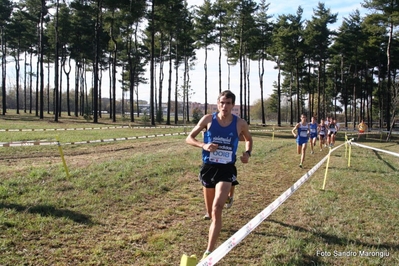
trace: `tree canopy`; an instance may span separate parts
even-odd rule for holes
[[[42,118],[43,111],[53,112],[56,120],[65,110],[69,116],[72,109],[75,116],[92,116],[95,124],[103,109],[109,111],[110,119],[115,121],[117,112],[124,114],[126,108],[132,122],[143,107],[140,101],[141,88],[144,83],[149,83],[151,96],[148,107],[152,124],[163,122],[166,113],[166,124],[172,123],[171,114],[175,112],[174,123],[178,123],[178,112],[185,112],[183,119],[190,121],[190,96],[196,92],[191,88],[190,72],[195,65],[197,53],[205,53],[203,89],[205,93],[203,114],[208,112],[208,84],[207,51],[211,48],[219,48],[219,91],[222,91],[221,58],[222,54],[226,55],[229,66],[236,65],[240,68],[239,82],[240,114],[246,121],[251,122],[251,101],[256,100],[260,105],[262,124],[266,123],[265,112],[275,109],[277,122],[281,126],[281,101],[289,99],[290,124],[294,123],[302,113],[319,118],[343,112],[346,127],[350,121],[353,126],[362,119],[369,122],[378,121],[380,127],[392,128],[398,106],[397,73],[399,62],[396,51],[398,47],[399,4],[393,0],[366,0],[361,4],[372,12],[362,17],[357,9],[351,13],[335,31],[329,27],[337,21],[337,14],[321,3],[316,6],[310,19],[303,19],[303,9],[299,6],[295,14],[280,14],[274,17],[268,13],[269,4],[265,1],[205,0],[201,6],[188,6],[187,0],[122,1],[96,0],[64,2],[40,0],[27,0],[16,3],[6,0],[0,0],[0,14],[2,73],[2,114],[6,115],[8,108],[33,112]],[[265,60],[274,62],[278,71],[272,100],[263,99],[263,77]],[[255,60],[258,64],[259,84],[255,85],[249,82],[250,64]],[[7,81],[6,64],[15,64],[16,81]],[[52,81],[44,79],[46,73],[53,65],[56,75]],[[254,90],[261,90],[261,99],[250,99]],[[107,91],[101,85],[104,78],[110,79]],[[116,99],[116,91],[121,91],[124,99]],[[62,79],[67,79],[67,88],[62,88]],[[145,72],[151,72],[149,80],[143,77]],[[226,81],[230,89],[230,75]],[[167,77],[166,88],[163,80]],[[273,107],[266,106],[273,103]]]

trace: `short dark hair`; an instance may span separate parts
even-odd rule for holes
[[[222,96],[223,98],[223,96],[227,98],[228,99],[232,99],[232,102],[234,105],[236,97],[234,93],[233,93],[229,90],[225,90],[223,91],[222,91],[219,95],[217,100],[219,101]]]

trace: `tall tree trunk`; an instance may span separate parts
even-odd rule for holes
[[[356,128],[357,114],[356,106],[357,96],[357,83],[358,79],[357,72],[357,63],[355,63],[354,81],[353,90],[353,102],[352,106],[353,110],[353,120],[352,118],[353,124],[353,130],[357,129]]]
[[[35,116],[39,116],[39,83],[40,69],[39,71],[40,65],[40,40],[37,46],[38,55],[38,59],[36,65],[36,78],[35,87],[36,85],[35,92]],[[39,29],[38,27],[38,31],[39,33]]]
[[[27,70],[26,72],[27,64],[27,53],[25,50],[24,55],[24,63],[25,61],[24,68],[24,91],[23,89],[24,93],[24,113],[28,112],[27,111]]]
[[[51,77],[50,70],[50,60],[47,60],[47,89],[46,93],[47,105],[47,114],[50,114],[50,75]],[[55,93],[53,93],[53,106],[55,101],[54,96],[55,98]],[[54,110],[54,106],[53,107],[53,113],[55,109]]]
[[[321,109],[321,73],[322,65],[321,67],[322,62],[320,60],[319,63],[318,68],[317,85],[317,92],[318,98],[317,105],[318,103],[317,110],[317,117],[323,117],[327,114],[322,114]]]
[[[242,101],[244,105],[243,109],[244,111],[244,121],[245,119],[248,123],[247,106],[247,82],[246,77],[247,65],[247,61],[246,57],[243,52],[242,60],[243,64],[242,74],[243,86],[244,97],[243,95],[243,101]]]
[[[258,61],[258,65],[259,81],[260,85],[261,101],[261,105],[262,121],[262,125],[265,126],[266,126],[265,112],[264,101],[264,90],[263,86],[264,68],[264,57],[262,53],[262,55]]]
[[[164,46],[163,35],[161,32],[160,45],[160,64],[159,79],[158,98],[158,109],[156,114],[158,124],[159,123],[163,122],[162,121],[163,116],[162,103],[163,85],[164,75],[163,68],[164,70],[164,61],[163,56]]]
[[[222,62],[221,64],[222,56],[222,31],[219,31],[219,53],[218,57],[219,73],[219,94],[221,93],[222,89]]]
[[[115,122],[116,122],[116,77],[117,57],[117,41],[115,38],[114,34],[113,33],[114,21],[112,18],[111,29],[111,39],[113,43],[113,48],[112,55],[113,53],[112,60],[112,110],[113,108],[112,121]]]
[[[289,88],[290,106],[290,126],[293,126],[294,122],[293,121],[294,113],[292,94],[293,96],[292,87],[292,82],[293,84],[292,79],[293,79],[292,75],[292,71],[290,74],[290,84]]]
[[[226,58],[226,62],[228,66],[228,88],[226,89],[231,90],[231,66],[229,62],[228,58]]]
[[[2,114],[5,115],[6,113],[6,69],[6,44],[5,39],[4,26],[2,26],[0,27],[1,31],[1,39],[2,59]]]
[[[309,93],[309,98],[310,96],[309,103],[309,109],[312,116],[316,116],[319,114],[315,114],[314,110],[315,100],[315,94],[312,86],[311,85],[311,66],[310,57],[308,60],[308,68],[307,77],[308,75],[307,85]],[[319,121],[321,117],[318,117]]]
[[[337,107],[336,109],[337,103],[337,96],[338,86],[336,81],[337,81],[339,77],[338,76],[338,71],[335,67],[334,69],[334,81],[333,85],[334,89],[334,102],[335,100],[334,107],[334,117],[337,117]]]
[[[69,77],[71,69],[71,64],[70,66],[71,59],[69,56],[68,61],[68,70],[66,70],[66,57],[65,60],[62,62],[64,62],[62,66],[64,72],[66,76],[67,86],[66,90],[67,104],[67,112],[68,116],[71,116],[70,99],[70,82]]]
[[[151,0],[151,17],[150,21],[151,25],[151,43],[150,70],[150,115],[151,125],[155,126],[154,107],[154,74],[155,68],[154,70],[155,62],[155,11],[155,0]]]
[[[97,3],[96,21],[95,24],[95,41],[94,62],[94,67],[93,71],[94,77],[93,100],[93,121],[94,123],[98,123],[98,112],[99,114],[98,106],[99,76],[100,53],[100,36],[102,28],[101,24],[102,4],[102,0],[98,0]]]
[[[46,1],[45,0],[41,0],[42,5],[40,17],[40,61],[39,59],[40,65],[40,119],[44,118],[43,108],[44,110],[44,59],[43,61],[44,53],[44,38],[43,40],[44,34],[44,10]]]
[[[239,58],[240,78],[240,85],[239,83],[240,89],[240,114],[241,118],[246,119],[243,107],[243,63],[242,52],[243,48],[242,41],[242,27],[240,30],[239,53]]]
[[[302,112],[302,97],[300,88],[299,77],[299,60],[296,56],[295,61],[295,77],[297,97],[298,97],[297,100],[298,120],[299,121],[300,119],[300,115]]]
[[[169,42],[169,64],[168,83],[168,94],[167,99],[168,97],[167,104],[167,115],[166,124],[169,125],[170,125],[171,102],[171,98],[172,74],[172,52],[172,35],[170,35]]]
[[[98,110],[99,116],[101,119],[102,115],[102,89],[101,91],[102,85],[102,72],[101,65],[98,70],[98,79],[99,77],[98,84]]]
[[[189,114],[190,110],[189,109],[189,96],[190,86],[189,65],[189,58],[186,54],[185,59],[185,64],[184,77],[185,99],[185,111],[186,115],[185,121],[188,122],[190,121]]]
[[[134,122],[134,108],[133,110],[134,102],[134,94],[135,74],[135,63],[133,62],[132,53],[132,38],[130,37],[128,41],[127,47],[127,52],[129,68],[129,98],[130,118],[130,122]]]
[[[387,53],[386,51],[387,57],[387,90],[386,111],[387,131],[391,131],[391,116],[394,112],[391,114],[392,89],[391,68],[391,52],[392,40],[394,24],[394,19],[390,16],[389,23],[390,21],[389,28],[389,35],[387,49]],[[390,138],[390,134],[388,134],[387,138],[387,142]]]
[[[15,67],[16,73],[16,109],[17,107],[16,113],[19,114],[20,114],[19,95],[19,89],[20,85],[19,84],[20,68],[20,64],[19,60],[20,56],[20,51],[19,46],[20,48],[20,43],[18,43],[18,45],[16,57],[16,63]]]
[[[125,116],[125,89],[124,91],[125,85],[123,77],[124,69],[124,65],[122,65],[122,71],[121,76],[122,76],[121,78],[122,82],[121,87],[122,85],[122,93],[121,110],[121,117],[124,118]]]
[[[58,102],[59,103],[58,108],[59,117],[63,116],[62,115],[62,89],[63,85],[62,87],[63,80],[62,78],[63,74],[62,76],[63,70],[62,72],[62,67],[63,66],[59,67],[59,86],[58,93],[59,97]]]
[[[342,55],[341,56],[340,72],[341,74],[341,92],[343,93],[345,89],[345,95],[348,95],[347,89],[345,85],[344,74],[344,59]],[[348,104],[348,97],[344,97],[343,102],[344,100],[344,104],[345,122],[345,127],[347,130],[348,126],[348,112],[347,108]]]
[[[137,113],[137,117],[141,116],[140,115],[139,101],[138,92],[138,86],[137,84],[136,93],[136,103]]]
[[[176,44],[175,48],[176,52],[175,67],[175,124],[179,123],[178,122],[178,113],[179,109],[178,100],[178,74],[179,64],[178,57],[179,59],[178,52],[178,45]]]
[[[322,66],[323,73],[322,71],[323,84],[322,88],[323,92],[323,116],[327,116],[326,115],[328,111],[327,100],[326,82],[326,59],[323,59],[323,68]]]
[[[276,62],[277,64],[278,73],[277,82],[277,96],[278,100],[277,105],[277,122],[279,127],[281,127],[281,70],[280,61],[278,58]]]
[[[83,59],[82,68],[80,72],[80,100],[81,106],[80,111],[81,115],[85,115],[85,114],[87,110],[86,106],[85,93],[85,85],[86,67],[86,61],[84,60]]]
[[[366,67],[367,71],[366,78],[366,85],[368,98],[367,99],[367,122],[369,126],[370,124],[370,130],[373,126],[373,122],[372,113],[373,108],[372,107],[373,103],[372,88],[372,82],[370,85],[370,81],[373,79],[369,77],[374,77],[374,71],[372,68],[369,76],[369,74],[370,69],[369,68],[368,61],[366,61]]]
[[[74,113],[75,117],[78,117],[79,113],[79,80],[80,72],[79,74],[80,68],[80,62],[78,61],[75,66],[75,85],[74,104]]]
[[[54,93],[55,91],[54,98],[54,106],[55,104],[54,113],[54,121],[58,123],[59,112],[61,108],[60,109],[59,102],[60,104],[59,95],[59,76],[58,76],[60,72],[59,69],[59,49],[58,28],[58,21],[59,15],[58,17],[59,9],[59,0],[57,0],[56,5],[55,29],[55,47],[54,74],[55,72],[54,79]]]
[[[33,53],[30,53],[30,72],[29,77],[30,75],[29,82],[29,102],[30,104],[29,109],[29,113],[32,114],[33,102]],[[30,50],[32,50],[31,48]]]
[[[204,69],[204,87],[205,99],[204,108],[205,106],[204,114],[207,114],[208,106],[208,89],[207,85],[208,81],[207,70],[207,61],[208,55],[207,50],[208,50],[206,45],[205,48],[205,52]]]
[[[247,104],[248,112],[247,121],[249,125],[250,123],[250,60],[248,57],[247,70],[247,76],[246,74],[247,84],[248,91],[247,98]]]
[[[112,120],[114,109],[113,110],[112,97],[112,56],[110,52],[108,60],[109,63],[108,66],[109,72],[108,70],[109,78],[109,111],[110,109],[109,113],[110,117],[108,117]]]

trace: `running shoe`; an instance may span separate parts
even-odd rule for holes
[[[207,259],[205,258],[211,254],[211,252],[207,251],[206,251],[203,255],[202,259],[201,260]]]
[[[303,168],[303,165],[301,164],[298,165],[300,166],[298,167]]]
[[[230,208],[232,207],[233,201],[233,197],[228,197],[225,204],[225,208],[229,209]]]
[[[314,151],[311,151],[311,154],[314,154]]]
[[[206,213],[203,217],[204,220],[210,220],[211,219],[209,215],[207,214]]]

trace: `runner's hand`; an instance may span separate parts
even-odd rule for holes
[[[249,161],[249,157],[250,157],[248,153],[247,152],[243,152],[242,156],[240,156],[240,159],[242,163],[248,163]]]
[[[210,143],[206,144],[205,143],[202,147],[204,150],[212,152],[217,150],[218,146],[218,144]]]

